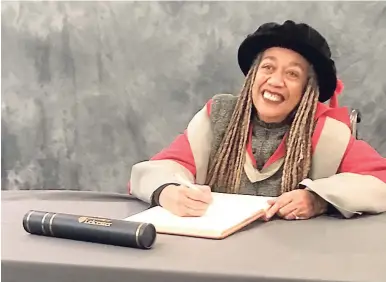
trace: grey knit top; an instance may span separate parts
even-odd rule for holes
[[[253,113],[251,122],[252,126],[252,151],[257,165],[257,169],[261,171],[264,165],[277,149],[285,134],[289,129],[289,123],[285,122],[276,124],[268,124],[260,120],[257,114]],[[212,101],[210,118],[213,137],[211,152],[209,163],[211,162],[220,144],[230,120],[237,102],[237,97],[230,94],[220,94],[213,97]],[[241,194],[275,197],[281,195],[281,180],[283,169],[282,164],[277,171],[272,175],[262,180],[252,183],[247,176],[244,170],[241,179],[241,188],[239,192]],[[159,198],[160,194],[164,188],[171,184],[179,185],[176,183],[166,183],[157,189],[152,196],[152,206],[159,205]]]
[[[257,114],[254,111],[251,122],[252,128],[252,151],[257,164],[257,168],[260,172],[264,165],[277,149],[285,134],[289,129],[289,125],[287,121],[275,124],[268,124],[260,120]],[[229,94],[221,94],[214,97],[212,101],[211,112],[210,118],[213,131],[214,140],[212,146],[211,155],[210,159],[213,159],[214,155],[218,148],[223,137],[230,120],[237,101],[237,97]],[[266,196],[280,196],[281,182],[283,168],[282,164],[278,171],[271,176],[263,180],[252,183],[248,178],[244,171],[241,180],[241,186],[240,193],[244,194]]]

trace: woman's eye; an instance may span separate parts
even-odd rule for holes
[[[263,65],[262,68],[267,70],[271,70],[274,68],[270,65]]]
[[[290,71],[289,70],[288,75],[293,78],[298,78],[299,76],[300,75],[296,72],[294,71]]]

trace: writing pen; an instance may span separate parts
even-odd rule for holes
[[[195,185],[185,178],[184,179],[181,175],[177,174],[175,175],[176,179],[179,183],[180,184],[192,189],[199,190]]]

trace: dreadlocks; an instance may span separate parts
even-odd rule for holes
[[[319,91],[316,82],[314,73],[312,70],[309,78],[305,93],[302,98],[290,128],[286,145],[287,151],[284,163],[282,182],[281,188],[283,193],[295,189],[302,180],[307,177],[311,167],[311,157],[312,159],[311,144],[312,135],[315,124],[314,116],[316,111],[319,95]]]
[[[239,191],[241,179],[241,174],[245,159],[245,150],[248,134],[252,111],[252,88],[261,57],[258,56],[248,73],[234,110],[230,121],[223,138],[211,164],[208,175],[207,182],[209,186],[215,188],[218,192],[236,193]]]
[[[219,192],[236,193],[240,190],[241,177],[245,160],[245,152],[252,112],[252,89],[259,64],[262,56],[258,56],[248,73],[238,99],[230,121],[219,147],[210,166],[207,179],[207,184]],[[307,176],[311,166],[311,138],[315,122],[314,117],[316,111],[319,94],[315,79],[314,73],[312,70],[305,91],[297,110],[289,131],[288,138],[286,143],[287,151],[284,163],[281,191],[286,192],[295,189],[302,180]]]

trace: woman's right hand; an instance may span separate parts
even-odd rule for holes
[[[169,185],[163,189],[160,195],[159,200],[160,205],[169,211],[176,215],[184,217],[198,217],[204,215],[208,207],[212,200],[211,190],[209,186],[195,185],[198,189],[194,189],[183,186]]]

